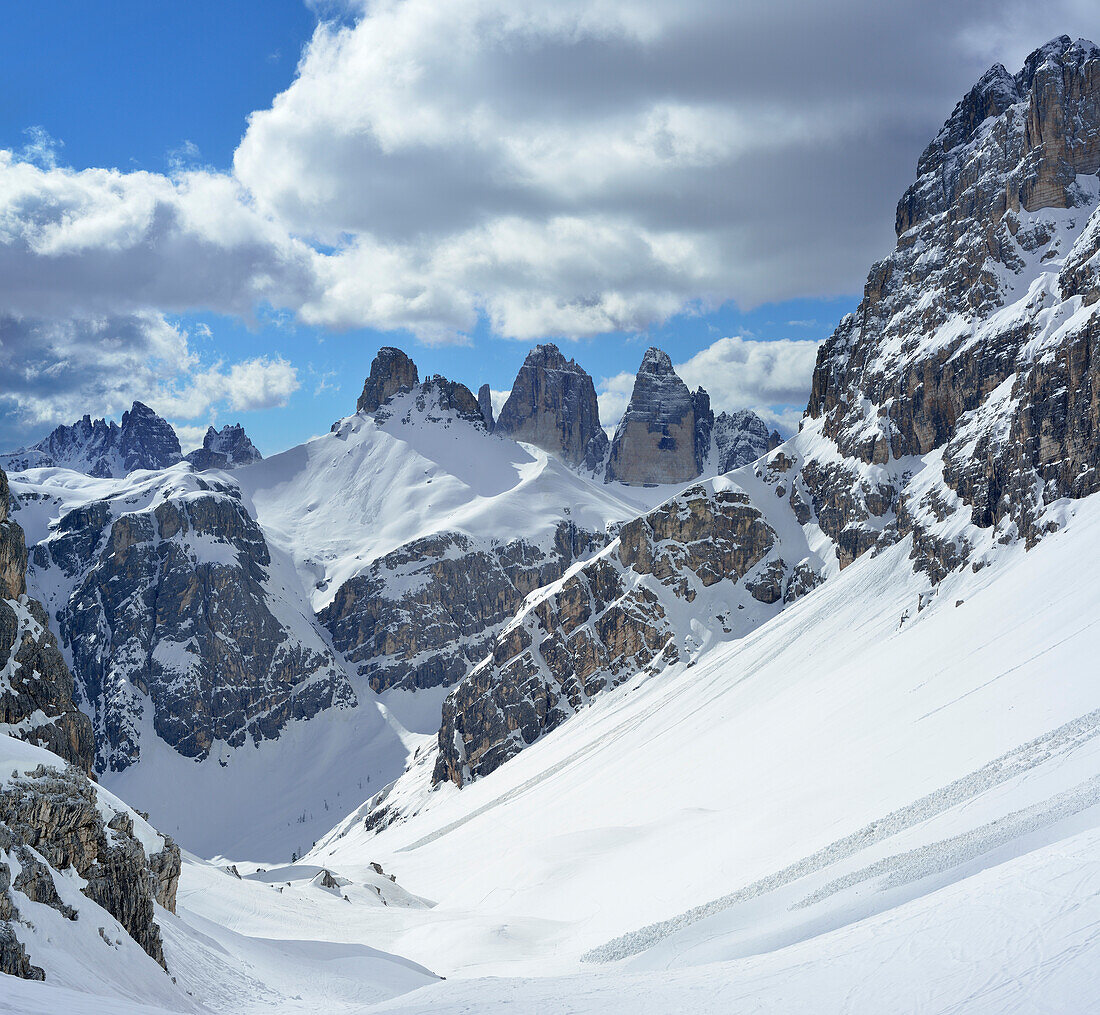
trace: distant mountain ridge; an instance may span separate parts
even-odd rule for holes
[[[75,424],[59,426],[39,443],[0,456],[0,467],[10,472],[46,467],[68,468],[100,478],[117,478],[139,469],[164,469],[182,460],[180,441],[170,424],[142,402],[136,400],[129,411],[123,413],[121,425],[85,415]]]

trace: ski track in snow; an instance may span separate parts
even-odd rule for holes
[[[583,954],[582,961],[593,963],[614,962],[640,953],[673,934],[700,921],[810,875],[961,804],[1060,755],[1069,753],[1100,734],[1100,710],[1096,710],[1009,752],[977,770],[916,801],[877,820],[769,876],[705,904],[688,910],[678,916],[629,932]],[[955,865],[948,857],[959,855],[958,863],[1001,842],[993,831],[1000,822],[991,822],[989,826],[895,857],[838,880],[807,897],[800,905],[806,906],[858,882],[892,871],[895,877],[901,877],[907,861],[921,870],[920,861],[926,861],[927,873]],[[1001,833],[1015,829],[1015,835],[1100,803],[1100,777],[1049,801],[1004,819]],[[973,845],[973,851],[967,854],[963,844]],[[933,868],[937,859],[945,866]]]

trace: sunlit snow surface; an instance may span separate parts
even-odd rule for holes
[[[924,581],[911,575],[907,544],[860,560],[754,634],[607,695],[497,771],[461,791],[445,786],[418,817],[371,837],[358,821],[340,827],[301,866],[258,875],[241,863],[242,881],[214,864],[189,860],[181,882],[178,920],[165,916],[166,955],[178,982],[179,1010],[473,1012],[505,1005],[522,1012],[650,1011],[1083,1012],[1100,1010],[1100,692],[1095,655],[1100,619],[1100,497],[1070,505],[1065,526],[1031,551],[1006,546],[994,565],[950,576],[927,608],[915,609]],[[0,1011],[152,1011],[63,992],[81,985],[57,977],[47,985],[5,982]],[[372,860],[397,876],[392,903],[381,905]],[[344,893],[312,883],[321,866],[349,882]]]

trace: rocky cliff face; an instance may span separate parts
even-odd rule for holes
[[[121,425],[100,419],[93,420],[87,415],[71,426],[59,426],[44,440],[32,446],[0,456],[0,466],[9,471],[22,471],[30,468],[49,467],[68,468],[101,478],[120,477],[138,469],[163,469],[181,460],[181,450],[177,436],[169,423],[141,402],[135,401],[131,409],[123,414]]]
[[[291,719],[311,716],[325,707],[355,705],[354,693],[302,603],[296,601],[258,525],[244,507],[237,487],[175,470],[138,491],[122,488],[115,499],[91,502],[65,513],[49,537],[34,548],[36,579],[58,590],[56,608],[61,638],[69,650],[86,705],[94,717],[98,770],[121,770],[138,759],[143,718],[147,716],[159,737],[186,757],[204,758],[217,740],[231,745],[273,736]]]
[[[781,439],[777,431],[769,432],[767,426],[759,416],[750,410],[741,410],[733,413],[722,412],[715,418],[711,427],[712,446],[708,451],[710,467],[718,474],[723,474],[753,462],[780,445]]]
[[[404,352],[394,347],[382,347],[372,363],[371,370],[357,404],[357,411],[371,413],[375,411],[395,394],[413,389],[419,385],[419,376],[416,366]]]
[[[898,202],[896,251],[872,268],[859,309],[844,320],[820,352],[808,411],[812,428],[834,443],[845,462],[813,463],[804,474],[815,506],[845,565],[872,545],[913,533],[915,558],[936,580],[974,555],[986,529],[996,527],[998,538],[1038,538],[1049,523],[1045,510],[1060,497],[1085,495],[1097,488],[1095,323],[1092,315],[1098,230],[1090,221],[1100,193],[1100,52],[1093,44],[1062,37],[1034,52],[1016,76],[995,65],[963,99],[918,163],[918,180]],[[902,462],[940,452],[941,489],[909,483]],[[970,530],[945,534],[955,514],[969,516]]]
[[[262,455],[249,438],[240,424],[227,425],[219,431],[209,426],[204,439],[203,447],[189,453],[185,458],[197,471],[204,471],[214,469],[231,469],[262,460]]]
[[[567,360],[554,344],[543,344],[535,347],[528,355],[518,373],[507,401],[501,410],[496,429],[518,441],[529,443],[555,454],[573,466],[598,467],[605,457],[607,438],[600,424],[597,399],[592,377],[573,360]]]
[[[628,679],[691,658],[710,641],[740,634],[817,585],[820,562],[801,539],[785,545],[768,519],[741,487],[721,479],[691,487],[651,512],[625,524],[609,548],[527,602],[517,618],[498,635],[487,658],[462,680],[445,702],[432,782],[453,781],[458,785],[487,774],[570,716],[596,695]]]
[[[104,961],[110,961],[113,932],[124,932],[151,958],[167,969],[154,903],[174,913],[181,855],[171,838],[157,834],[142,817],[99,790],[76,768],[26,762],[51,757],[40,751],[28,757],[16,751],[17,767],[12,771],[11,749],[0,740],[0,751],[6,763],[0,783],[0,972],[29,979],[49,979],[50,970],[36,963],[36,954],[49,930],[36,926],[33,903],[45,906],[80,928],[92,949],[98,935],[105,944]],[[73,874],[85,883],[78,893]]]
[[[637,374],[630,402],[617,428],[611,446],[605,477],[608,482],[615,481],[631,485],[666,484],[686,482],[700,475],[710,442],[713,419],[708,398],[702,389],[693,395],[675,372],[668,354],[654,347],[646,352]]]
[[[377,692],[395,686],[414,688],[452,684],[484,656],[498,630],[516,613],[527,594],[559,578],[575,560],[588,556],[606,542],[605,534],[587,531],[562,520],[548,545],[521,539],[485,545],[461,533],[450,532],[416,540],[372,562],[366,571],[345,583],[319,617],[332,636],[333,644]]]
[[[0,731],[31,743],[39,744],[88,773],[92,770],[94,751],[91,722],[74,704],[74,680],[49,629],[48,618],[40,603],[26,595],[25,579],[27,556],[22,528],[8,517],[10,499],[7,476],[0,470]]]
[[[491,432],[495,426],[490,385],[486,383],[482,385],[479,389],[477,397],[480,410],[487,429]]]

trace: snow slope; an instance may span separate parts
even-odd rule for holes
[[[120,479],[101,479],[63,468],[35,469],[10,475],[29,546],[49,540],[59,518],[78,507],[106,501],[112,515],[150,511],[168,498],[186,499],[210,485],[240,492],[246,509],[259,522],[273,558],[266,605],[299,643],[343,662],[311,611],[325,605],[342,583],[376,558],[417,537],[457,531],[487,544],[520,536],[548,545],[561,518],[600,532],[667,498],[676,488],[633,488],[591,482],[541,450],[483,430],[433,404],[418,409],[415,392],[396,396],[375,416],[360,413],[339,422],[335,430],[288,451],[229,473],[215,470],[198,475],[185,462],[159,472],[139,471]],[[289,722],[276,739],[233,748],[218,742],[201,763],[181,756],[157,737],[144,697],[134,692],[134,728],[142,759],[122,772],[104,772],[104,781],[194,852],[276,862],[309,849],[336,821],[402,772],[412,752],[438,729],[443,689],[375,695],[349,666],[345,670],[359,707],[326,709],[309,719]],[[64,606],[82,576],[59,567],[32,567],[28,582],[54,618]],[[233,552],[229,545],[207,541],[193,549],[197,560]]]
[[[438,804],[373,838],[356,822],[320,843],[310,860],[353,871],[366,853],[401,871],[404,882],[438,902],[431,924],[412,928],[387,945],[450,975],[547,975],[618,962],[632,969],[692,965],[760,954],[848,927],[1037,849],[1096,827],[1100,816],[1100,693],[1091,651],[1100,618],[1100,585],[1087,569],[1100,547],[1100,501],[1078,503],[1065,528],[1030,552],[1010,546],[996,565],[950,577],[923,611],[916,610],[927,582],[911,573],[905,542],[872,559],[862,559],[745,640],[717,647],[693,667],[681,666],[611,693],[494,773],[459,792],[443,786]]]
[[[357,414],[338,421],[331,432],[235,473],[268,539],[285,548],[298,563],[315,611],[328,604],[341,584],[373,560],[410,541],[441,532],[458,532],[485,542],[523,537],[548,541],[561,518],[570,518],[577,526],[602,532],[609,523],[621,522],[666,499],[680,487],[635,488],[589,481],[543,450],[492,434],[447,410],[417,409],[418,391],[395,395],[376,415]]]
[[[218,1011],[287,1010],[469,1012],[508,1004],[519,1011],[772,1011],[1100,1011],[1100,689],[1092,656],[1100,614],[1100,586],[1089,564],[1100,551],[1100,497],[1066,505],[1065,526],[1029,551],[1009,545],[990,566],[948,577],[934,597],[911,569],[906,543],[861,559],[750,636],[607,694],[511,762],[461,791],[443,786],[433,807],[372,837],[357,823],[337,829],[301,866],[259,875],[241,864],[243,880],[192,858],[180,879],[180,922],[165,929],[167,957],[206,955],[212,965],[188,982],[196,1000]],[[364,944],[445,974],[448,980],[383,1001],[356,964],[337,957]],[[13,1010],[101,1010],[51,984],[18,984],[6,995]],[[370,905],[371,861],[396,874],[403,904]],[[352,902],[313,883],[322,865],[355,886]],[[259,986],[235,985],[221,963],[249,962]],[[392,994],[411,985],[399,964],[382,977]]]

